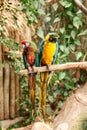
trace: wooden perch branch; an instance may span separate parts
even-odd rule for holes
[[[38,73],[42,72],[53,71],[63,70],[74,69],[86,69],[87,67],[87,62],[73,62],[69,63],[62,64],[54,65],[50,65],[49,67],[49,71],[46,66],[40,67],[34,67],[34,70],[31,70],[33,69],[29,67],[29,71],[28,73],[27,69],[23,70],[20,71],[20,74],[27,75],[29,73],[33,73],[34,72]]]
[[[86,14],[87,16],[87,8],[79,1],[81,0],[74,0],[74,1],[80,10]]]

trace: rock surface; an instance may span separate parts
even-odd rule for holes
[[[82,126],[84,125],[84,121],[85,119],[86,123],[87,123],[86,119],[87,121],[87,83],[85,83],[85,85],[80,87],[75,93],[76,94],[74,94],[66,100],[64,105],[58,116],[55,119],[53,125],[53,130],[83,130],[83,127],[86,127],[87,129],[87,125],[86,126]],[[64,129],[64,124],[66,124],[66,129]]]
[[[8,119],[10,120],[5,120],[1,121],[1,125],[3,129],[4,130],[8,128],[10,126],[24,119],[23,117],[19,117],[17,118],[13,119],[15,120],[10,119],[12,120]]]
[[[52,128],[48,125],[46,123],[40,122],[38,122],[34,124],[31,130],[52,130]]]

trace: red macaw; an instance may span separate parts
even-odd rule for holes
[[[25,69],[28,69],[29,72],[29,66],[32,67],[32,70],[34,65],[37,66],[39,65],[39,61],[38,57],[39,57],[36,45],[32,42],[28,42],[24,40],[21,42],[23,46],[23,60]],[[28,81],[29,87],[30,97],[32,104],[32,115],[34,113],[35,107],[35,93],[36,79],[36,73],[32,73],[28,74]]]

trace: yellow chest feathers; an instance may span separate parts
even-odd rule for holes
[[[43,48],[41,62],[44,64],[52,64],[54,53],[55,55],[56,49],[56,44],[54,43],[49,42],[51,43],[46,43],[45,41]]]

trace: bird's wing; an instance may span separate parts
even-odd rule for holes
[[[44,43],[44,40],[42,40],[40,44],[39,53],[40,51],[40,60],[42,56],[43,47]]]
[[[56,42],[56,51],[54,55],[52,64],[54,64],[56,60],[56,58],[58,54],[58,42]]]
[[[23,53],[23,60],[25,69],[29,68],[28,67],[27,64],[26,55],[24,51]]]
[[[35,56],[35,66],[38,67],[39,65],[39,60],[40,62],[39,57],[39,52],[37,53],[36,51]]]

